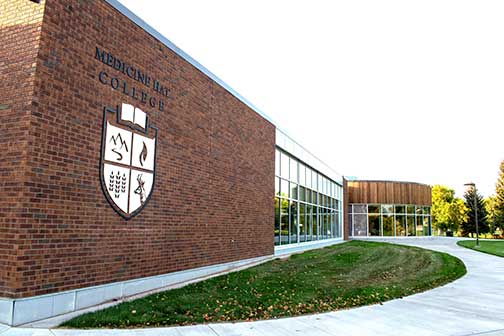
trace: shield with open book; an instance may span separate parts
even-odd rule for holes
[[[157,133],[157,128],[151,125],[147,114],[140,109],[125,103],[120,106],[104,108],[100,171],[101,185],[106,198],[114,210],[125,219],[130,219],[139,213],[147,204],[152,194],[155,180]]]

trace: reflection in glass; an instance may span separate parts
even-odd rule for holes
[[[364,204],[365,205],[358,204],[354,204],[353,207],[353,212],[356,213],[366,213],[368,212],[366,208],[368,207]]]
[[[406,236],[406,216],[404,215],[396,215],[396,236]]]
[[[298,199],[301,201],[305,201],[305,188],[301,186],[299,186],[299,192]]]
[[[274,243],[275,245],[279,245],[280,243],[280,229],[281,231],[280,222],[280,200],[277,196],[275,199],[275,216]]]
[[[281,177],[286,178],[284,179],[289,179],[289,168],[290,170],[289,158],[286,154],[282,153],[281,154]]]
[[[290,184],[290,188],[291,192],[290,194],[290,198],[297,199],[298,197],[298,185],[292,182]]]
[[[379,214],[380,212],[380,207],[381,209],[380,205],[375,205],[369,204],[368,207],[368,213]]]
[[[275,152],[275,174],[278,176],[280,176],[280,151],[277,149]]]
[[[423,217],[421,216],[417,216],[416,219],[416,235],[418,236],[422,236],[423,234]]]
[[[281,199],[280,204],[281,202],[280,225],[281,225],[280,230],[280,244],[288,244],[289,242],[289,219],[288,215],[289,209],[289,204],[288,200],[284,199]]]
[[[306,180],[305,178],[306,174],[306,170],[305,165],[304,165],[301,163],[299,163],[299,184],[304,186],[306,184]]]
[[[392,215],[383,215],[382,218],[382,224],[383,232],[383,236],[394,236],[394,216]]]
[[[369,223],[368,222],[369,228],[369,235],[372,236],[379,236],[381,235],[380,224],[380,215],[372,215],[370,214],[368,219]]]
[[[356,236],[366,236],[367,234],[367,226],[368,216],[365,214],[354,214],[353,217],[353,235]]]
[[[313,206],[312,209],[312,234],[313,240],[317,240],[319,239],[318,230],[317,218],[318,208],[317,206]]]
[[[415,212],[415,206],[408,205],[407,208],[407,213],[410,214],[414,214]]]
[[[395,208],[395,213],[398,214],[405,214],[406,211],[406,207],[403,205],[396,205]]]
[[[288,198],[290,194],[289,183],[287,180],[281,179],[281,181],[280,192],[282,197]]]
[[[383,215],[384,214],[391,214],[393,213],[393,209],[394,209],[393,205],[391,205],[383,204],[381,207]]]
[[[306,207],[306,232],[307,236],[306,240],[309,241],[313,240],[312,235],[313,235],[312,226],[312,216],[311,214],[312,210],[312,206],[309,204],[308,204],[304,207]]]
[[[275,210],[274,239],[275,245],[289,244],[314,240],[337,237],[341,236],[339,212],[341,204],[337,198],[341,198],[341,187],[322,175],[313,170],[295,158],[277,149],[275,153]],[[367,230],[367,223],[363,226],[365,233]]]
[[[290,181],[296,182],[297,184],[298,180],[298,164],[296,160],[292,159],[290,161]]]
[[[306,241],[306,225],[305,214],[306,216],[305,204],[301,203],[299,203],[299,241],[302,242]]]
[[[427,236],[431,234],[430,231],[430,217],[426,216],[423,219],[423,234]]]
[[[289,243],[297,243],[298,219],[298,202],[296,201],[290,201],[289,222],[290,223],[289,230]]]
[[[407,216],[407,230],[408,236],[415,236],[415,231],[416,233],[415,226],[416,226],[415,221],[415,217],[413,216]]]

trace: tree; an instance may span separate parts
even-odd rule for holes
[[[493,200],[491,200],[491,212],[489,213],[491,217],[492,225],[495,229],[499,228],[504,231],[504,161],[502,161],[500,165],[500,170],[498,179],[496,185],[496,193]]]
[[[487,216],[489,226],[490,230],[491,233],[495,233],[497,229],[498,227],[499,229],[498,221],[497,216],[498,218],[497,200],[497,196],[491,196],[485,199],[485,207],[488,215]]]
[[[479,233],[489,233],[489,228],[487,218],[487,213],[484,201],[482,196],[480,195],[475,187],[471,187],[465,192],[464,197],[465,201],[465,205],[468,209],[467,217],[461,226],[463,236],[473,235],[473,233],[476,233],[474,200],[476,197],[476,206],[478,214],[478,223]]]
[[[467,209],[463,200],[455,197],[455,191],[446,186],[436,185],[432,189],[432,206],[431,210],[432,220],[432,224],[435,229],[445,232],[449,230],[453,232],[458,231],[460,226],[466,219],[468,209]]]

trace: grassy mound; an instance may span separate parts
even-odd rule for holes
[[[378,303],[427,290],[450,282],[464,275],[466,271],[464,264],[458,259],[447,254],[414,247],[374,242],[353,241],[295,255],[287,259],[277,259],[248,269],[214,278],[125,303],[100,311],[83,315],[66,322],[61,326],[75,328],[119,328],[182,325],[209,322],[266,319],[322,312]]]

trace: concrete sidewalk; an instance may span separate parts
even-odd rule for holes
[[[449,253],[463,260],[468,271],[466,276],[450,284],[422,293],[377,305],[321,314],[265,321],[215,324],[182,327],[124,330],[76,330],[11,328],[0,325],[0,336],[29,335],[39,336],[116,335],[157,335],[190,336],[194,335],[225,336],[245,335],[249,336],[298,335],[413,335],[417,336],[426,335],[504,335],[504,258],[497,257],[456,246],[457,239],[444,238],[404,239],[379,239],[384,241],[417,246]]]

